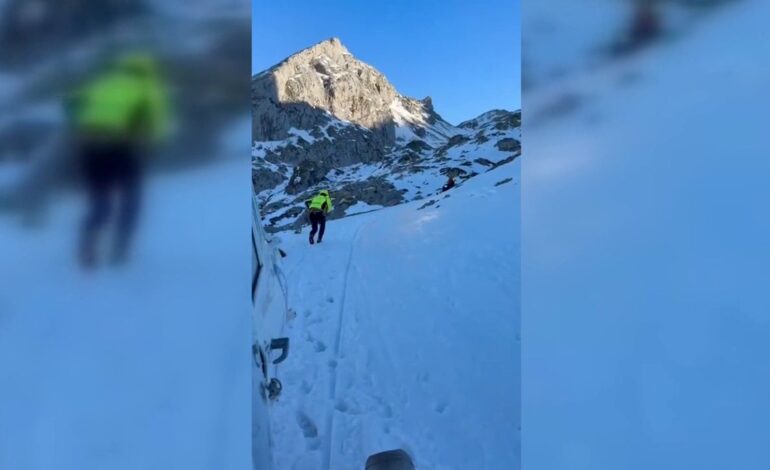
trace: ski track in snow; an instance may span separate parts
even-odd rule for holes
[[[345,304],[347,295],[349,275],[355,250],[355,246],[362,227],[360,225],[356,230],[351,244],[343,279],[344,279],[339,304],[338,325],[337,323],[336,332],[333,362],[338,365],[341,358],[340,357],[343,328],[345,320]],[[330,463],[332,448],[334,424],[334,413],[332,409],[327,416],[327,429],[328,443],[324,457],[324,470],[331,470]],[[338,369],[335,365],[332,370],[330,389],[330,403],[337,403],[337,391]]]

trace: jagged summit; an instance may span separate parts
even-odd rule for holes
[[[331,37],[315,44],[311,46],[305,48],[289,56],[289,58],[311,52],[326,51],[335,50],[341,53],[350,53],[346,46],[342,43],[341,39],[337,37]]]
[[[381,72],[354,57],[338,38],[331,38],[294,54],[267,71],[255,77],[256,98],[268,98],[278,103],[300,103],[326,111],[340,119],[358,124],[369,129],[379,129],[386,140],[394,134],[386,129],[391,119],[389,108],[398,95],[395,89]]]
[[[346,47],[338,37],[332,37],[328,39],[320,42],[315,45],[307,49],[311,49],[319,47],[324,47],[336,49],[340,50],[343,53],[350,53]]]
[[[301,50],[293,54],[288,57],[274,68],[282,66],[288,62],[300,60],[306,60],[310,57],[325,56],[332,58],[337,58],[344,55],[352,55],[350,52],[338,37],[332,37]]]
[[[347,48],[338,37],[333,37],[317,43],[311,46],[298,51],[292,54],[278,63],[254,75],[255,79],[261,76],[267,75],[279,68],[286,66],[290,62],[298,60],[298,58],[306,57],[310,55],[326,55],[335,57],[340,55],[351,54]]]

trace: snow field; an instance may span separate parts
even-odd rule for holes
[[[286,328],[292,342],[292,357],[279,369],[285,391],[272,410],[276,467],[283,469],[361,469],[368,454],[400,446],[411,453],[420,469],[518,469],[519,449],[518,229],[518,162],[477,177],[438,198],[438,204],[418,211],[424,200],[330,222],[322,245],[308,246],[306,229],[301,235],[281,234],[292,309],[297,312]]]

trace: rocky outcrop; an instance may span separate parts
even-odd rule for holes
[[[488,112],[481,115],[476,118],[466,121],[458,125],[458,127],[471,130],[488,129],[504,130],[511,129],[517,129],[521,127],[521,111],[512,112],[505,110],[496,109]]]
[[[395,188],[393,184],[383,177],[369,179],[365,181],[353,182],[342,187],[336,191],[336,196],[341,199],[342,204],[338,204],[338,208],[343,210],[352,205],[359,201],[374,206],[380,206],[387,207],[396,205],[403,202],[403,197],[402,192]]]
[[[517,152],[521,150],[521,145],[519,141],[515,139],[511,138],[505,138],[498,141],[495,145],[499,150],[504,151]]]
[[[287,194],[297,194],[302,192],[325,181],[329,165],[319,161],[307,159],[295,166],[286,190]]]
[[[277,172],[266,168],[255,168],[252,172],[252,177],[253,189],[256,194],[266,190],[279,186],[285,180],[284,176]]]

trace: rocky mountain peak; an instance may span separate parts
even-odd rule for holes
[[[393,140],[392,131],[387,130],[390,120],[389,107],[399,94],[382,73],[354,57],[338,38],[331,38],[299,52],[291,56],[266,72],[255,76],[257,94],[256,99],[267,98],[281,104],[296,103],[325,111],[339,119],[357,124],[366,128],[379,131],[386,139]]]

